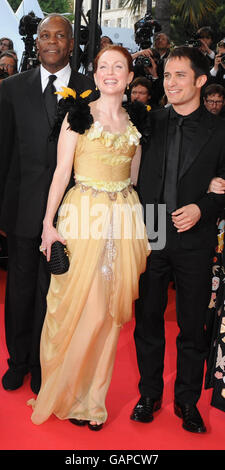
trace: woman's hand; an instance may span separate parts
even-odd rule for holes
[[[208,192],[213,192],[217,194],[224,194],[225,192],[225,181],[224,179],[219,177],[216,177],[212,179],[209,185]]]
[[[66,244],[65,240],[64,240],[53,226],[43,224],[43,230],[42,235],[41,237],[42,241],[40,249],[46,257],[48,262],[50,260],[51,252],[51,248],[52,244],[56,241],[60,241],[61,243]]]

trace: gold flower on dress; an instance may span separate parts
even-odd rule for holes
[[[141,134],[138,131],[135,126],[133,126],[133,125],[129,127],[127,131],[128,137],[128,141],[129,145],[136,145],[136,147],[139,143],[139,139],[141,138]]]
[[[117,136],[107,131],[103,131],[102,134],[102,138],[104,143],[106,147],[111,147]]]
[[[108,148],[113,146],[117,150],[122,148],[125,146],[134,146],[132,145],[138,146],[141,135],[136,128],[130,121],[125,132],[123,133],[112,133],[103,130],[103,126],[101,125],[99,121],[96,121],[87,132],[87,136],[89,140],[92,140],[100,138],[101,142]]]
[[[99,122],[100,121],[96,121],[87,132],[87,136],[89,140],[93,140],[98,138],[102,135],[103,127]]]
[[[115,149],[119,149],[125,145],[129,144],[128,140],[127,139],[126,134],[120,134],[122,135],[118,135],[114,143],[114,145]]]

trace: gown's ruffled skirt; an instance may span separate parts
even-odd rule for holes
[[[42,386],[37,398],[29,402],[33,407],[32,421],[36,424],[42,424],[52,413],[61,419],[75,418],[103,422],[108,418],[105,406],[105,398],[111,379],[117,344],[121,326],[132,318],[132,304],[138,296],[138,283],[140,274],[145,270],[146,257],[149,253],[148,244],[142,218],[141,206],[135,190],[128,191],[125,198],[121,191],[113,201],[106,192],[95,193],[91,188],[84,191],[78,186],[68,192],[61,207],[57,228],[67,241],[70,261],[69,272],[59,276],[52,276],[47,301],[48,308],[42,333],[41,348]]]

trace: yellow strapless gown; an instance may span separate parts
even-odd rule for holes
[[[33,407],[32,421],[36,424],[42,424],[52,413],[61,419],[75,418],[104,422],[107,418],[105,399],[111,379],[117,344],[121,326],[132,318],[132,303],[138,296],[138,283],[140,274],[145,270],[147,257],[150,251],[143,221],[141,207],[137,194],[130,184],[130,167],[140,136],[136,128],[130,122],[123,134],[111,134],[103,130],[99,123],[95,122],[85,134],[79,135],[74,160],[76,184],[66,195],[59,211],[58,229],[67,241],[70,261],[69,272],[59,276],[52,275],[47,300],[47,311],[42,333],[41,346],[42,386],[36,400],[28,401]]]

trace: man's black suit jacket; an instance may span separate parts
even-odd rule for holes
[[[15,75],[3,81],[0,87],[0,228],[5,231],[20,236],[31,238],[37,237],[40,233],[45,212],[49,188],[56,165],[57,143],[48,139],[51,131],[44,104],[39,67],[34,69]],[[79,73],[72,71],[68,86],[80,93],[87,89],[93,89],[93,98],[96,99],[96,94],[94,90],[94,84],[91,80]]]
[[[201,219],[193,228],[180,234],[180,240],[182,248],[193,249],[206,248],[215,244],[216,240],[216,220],[225,203],[224,195],[219,195],[212,193],[207,193],[208,187],[210,182],[213,177],[218,176],[225,177],[225,156],[224,133],[224,120],[210,113],[203,107],[201,117],[195,137],[186,156],[182,167],[180,171],[177,186],[177,194],[178,208],[193,203],[197,204],[201,211]],[[155,216],[157,216],[158,208],[158,204],[163,202],[162,198],[165,172],[166,156],[166,150],[168,122],[170,107],[151,112],[152,132],[149,141],[144,145],[137,188],[144,208],[146,204],[155,204]]]

